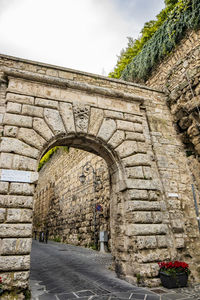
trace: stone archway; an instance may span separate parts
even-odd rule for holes
[[[113,251],[117,272],[131,282],[139,275],[144,277],[145,283],[157,285],[159,281],[157,277],[158,271],[157,261],[184,257],[183,253],[189,253],[195,263],[199,258],[194,256],[195,250],[198,249],[198,229],[191,197],[189,171],[185,172],[186,167],[186,158],[174,131],[168,109],[165,104],[163,94],[157,91],[136,85],[130,84],[72,70],[64,69],[2,56],[0,61],[1,78],[2,125],[3,135],[1,139],[1,202],[1,252],[0,261],[2,270],[0,274],[9,288],[17,287],[26,288],[28,283],[32,228],[31,222],[34,185],[37,181],[37,165],[42,154],[55,145],[70,145],[98,154],[106,160],[112,177],[112,195]],[[197,231],[190,237],[187,233],[193,227]],[[178,190],[179,178],[177,173],[184,177]],[[184,224],[187,219],[191,223]]]

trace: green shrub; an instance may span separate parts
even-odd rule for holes
[[[162,61],[164,57],[170,53],[185,35],[187,31],[191,29],[195,30],[199,29],[200,25],[200,0],[179,0],[172,11],[169,14],[167,19],[158,29],[154,34],[151,39],[146,42],[141,51],[136,57],[134,57],[130,64],[126,66],[122,74],[121,78],[125,80],[132,81],[146,81],[157,64]]]
[[[145,82],[151,74],[152,70],[168,55],[185,36],[188,30],[196,30],[200,28],[200,0],[165,0],[166,6],[157,16],[157,21],[152,21],[145,23],[144,27],[141,31],[142,35],[140,39],[133,41],[133,39],[129,38],[128,47],[124,50],[121,53],[114,71],[109,74],[109,77],[118,78],[129,81],[141,82]]]
[[[55,152],[57,152],[58,149],[62,149],[67,152],[69,151],[68,147],[66,146],[56,146],[52,148],[41,158],[41,159],[38,166],[38,171],[40,171],[44,165],[48,162]]]

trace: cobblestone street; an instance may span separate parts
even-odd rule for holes
[[[33,245],[31,257],[31,280],[32,300],[68,300],[72,299],[93,300],[116,300],[129,299],[134,300],[138,299],[147,300],[173,300],[180,299],[185,300],[196,299],[200,299],[200,285],[186,288],[172,290],[168,290],[162,287],[149,289],[135,286],[117,278],[114,272],[109,269],[112,258],[110,254],[102,254],[91,249],[51,242],[44,244],[37,241],[33,241]]]

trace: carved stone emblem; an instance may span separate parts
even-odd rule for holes
[[[79,105],[74,105],[74,115],[76,127],[77,131],[87,131],[89,116],[89,106]]]

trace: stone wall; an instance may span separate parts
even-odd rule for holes
[[[188,158],[188,163],[196,185],[197,190],[196,195],[198,199],[198,205],[199,203],[200,181],[200,100],[200,42],[199,44],[200,36],[200,31],[195,32],[193,31],[188,33],[185,39],[179,44],[171,55],[156,69],[151,77],[147,82],[147,85],[164,90],[166,94],[166,102],[170,109],[175,127],[179,137],[184,146],[184,149]]]
[[[135,282],[139,275],[143,278],[146,285],[159,285],[157,262],[161,260],[182,259],[190,263],[193,279],[198,280],[200,263],[199,250],[199,235],[191,188],[191,177],[188,169],[186,156],[181,143],[173,126],[173,119],[167,106],[164,93],[154,89],[90,74],[4,56],[0,56],[0,67],[2,78],[6,78],[7,84],[2,80],[3,102],[2,118],[3,132],[0,142],[1,157],[0,162],[1,177],[0,206],[3,215],[0,226],[0,273],[8,288],[28,286],[30,240],[32,232],[31,219],[34,187],[37,177],[37,165],[42,155],[52,147],[59,145],[82,149],[102,157],[107,162],[110,178],[110,228],[112,239],[111,249],[117,273],[131,282]],[[6,176],[8,170],[16,176]]]
[[[96,216],[95,227],[96,235],[101,230],[110,232],[109,210],[110,200],[110,187],[108,170],[105,161],[98,156],[78,149],[70,148],[68,154],[65,150],[59,149],[42,168],[39,173],[39,179],[35,194],[34,207],[34,228],[37,232],[49,230],[49,238],[76,245],[87,246],[94,245],[94,218]],[[100,178],[101,182],[97,187],[96,191],[94,191],[94,181],[92,167],[86,173],[86,182],[82,185],[78,177],[82,174],[82,167],[88,162],[91,164],[96,174]],[[97,204],[101,204],[103,208],[103,212],[96,211],[94,217],[94,208]]]

